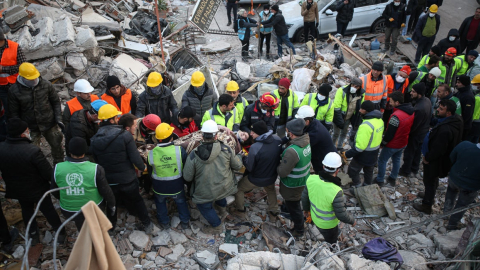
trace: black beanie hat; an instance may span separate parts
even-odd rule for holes
[[[19,118],[10,118],[7,123],[7,133],[9,137],[17,137],[24,133],[28,127],[28,124]]]
[[[424,83],[422,82],[417,84],[416,84],[412,87],[417,93],[418,94],[424,96],[425,96],[426,88]]]
[[[258,135],[262,135],[268,132],[268,129],[266,123],[263,121],[259,121],[255,123],[254,123],[252,127],[252,131],[256,133]]]
[[[107,87],[107,91],[108,90],[115,86],[120,85],[121,85],[121,83],[119,79],[117,78],[119,77],[113,76],[108,76],[106,80]]]
[[[381,61],[378,61],[374,62],[372,66],[372,70],[381,71],[383,72],[384,68],[384,66],[382,62]]]
[[[179,116],[182,118],[192,118],[196,115],[196,111],[195,108],[188,106],[187,106],[180,110]]]
[[[458,76],[457,79],[459,81],[465,86],[469,86],[471,84],[471,80],[469,76],[465,75],[460,75],[462,76]]]
[[[361,109],[363,109],[367,111],[367,113],[372,112],[375,108],[375,106],[373,102],[369,100],[365,101],[361,104]]]
[[[442,54],[442,53],[439,46],[437,45],[433,46],[432,46],[430,50],[434,53],[436,54],[434,55],[441,56]]]
[[[87,145],[86,140],[80,137],[73,137],[70,141],[68,146],[70,154],[77,156],[81,156],[87,153]]]
[[[277,5],[273,5],[271,8],[271,9],[276,11],[277,13],[279,10],[279,6]]]
[[[326,97],[328,97],[330,92],[332,89],[331,85],[329,84],[324,83],[319,87],[318,92],[318,93]]]
[[[266,10],[266,9],[270,9],[270,5],[269,4],[265,4],[263,9]]]

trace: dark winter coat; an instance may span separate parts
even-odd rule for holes
[[[199,128],[201,125],[201,121],[204,114],[213,107],[213,105],[218,99],[213,92],[214,91],[207,86],[209,85],[205,83],[205,89],[203,95],[200,96],[195,93],[193,85],[183,94],[182,99],[182,103],[181,108],[188,106],[192,107],[196,110],[196,115],[194,118],[196,124]]]
[[[349,2],[346,6],[344,3],[344,0],[341,0],[337,3],[336,8],[337,14],[336,21],[344,24],[348,23],[353,19],[354,9],[354,4],[355,6],[354,0],[349,0]]]
[[[322,162],[324,158],[328,153],[333,152],[338,152],[331,138],[330,134],[323,124],[319,120],[315,119],[306,127],[305,126],[304,133],[308,133],[310,139],[311,153],[311,162],[314,169],[317,173],[323,170],[323,166]]]
[[[463,118],[464,130],[465,134],[468,134],[467,130],[470,130],[472,125],[474,109],[475,107],[475,97],[472,90],[470,85],[462,88],[459,88],[457,93],[453,95],[458,98],[460,102],[462,109],[462,113],[461,117]]]
[[[459,29],[460,39],[462,43],[466,46],[467,42],[467,36],[469,29],[471,23],[473,19],[473,16],[469,16],[471,17],[467,17],[462,23]],[[477,32],[473,41],[472,46],[476,48],[479,45],[480,41],[480,26],[478,27],[477,28]]]
[[[55,90],[50,82],[40,78],[38,85],[33,88],[33,90],[19,83],[18,81],[9,88],[8,101],[9,111],[8,109],[9,118],[19,118],[26,122],[27,122],[29,129],[33,131],[46,131],[57,125],[57,123],[62,121],[61,106],[59,98]]]
[[[70,119],[70,124],[66,127],[65,138],[65,146],[68,157],[69,151],[68,147],[70,140],[74,137],[80,137],[86,140],[88,146],[92,145],[91,144],[91,139],[97,132],[100,126],[96,123],[92,123],[88,121],[86,113],[89,112],[85,109],[74,112]],[[89,156],[91,154],[89,150],[86,151]]]
[[[235,32],[238,32],[238,29],[241,28],[246,28],[244,39],[245,40],[249,40],[250,38],[250,31],[251,27],[256,27],[257,21],[253,19],[247,17],[239,16],[236,22],[235,23],[234,28]]]
[[[39,147],[35,145],[27,138],[15,138],[7,137],[5,142],[0,143],[0,171],[5,182],[6,186],[6,198],[18,199],[35,200],[40,199],[50,186],[49,182],[52,172],[52,168],[50,164]]]
[[[70,120],[73,114],[71,112],[68,103],[66,103],[64,109],[63,107],[62,119],[63,123],[65,126],[67,128],[70,122]],[[82,105],[83,109],[89,110],[91,107],[91,100],[85,100],[81,98],[77,97],[76,97],[80,104]]]
[[[406,15],[412,15],[412,14],[418,5],[418,0],[409,0],[407,5],[406,0],[402,0],[401,3],[404,3],[402,4],[406,5]]]
[[[409,140],[414,140],[418,142],[422,142],[430,128],[431,110],[432,105],[430,100],[425,97],[421,98],[416,100],[414,107],[414,113],[415,113],[413,125],[412,124]]]
[[[267,128],[270,130],[274,130],[275,122],[275,117],[273,116],[267,116],[261,112],[260,103],[261,102],[257,101],[256,102],[247,106],[244,112],[244,115],[240,125],[240,130],[250,133],[251,130],[254,124],[259,121],[263,121],[267,124]]]
[[[440,49],[440,52],[442,52],[442,54],[447,51],[448,48],[453,47],[458,51],[456,52],[460,52],[460,35],[458,30],[456,29],[451,29],[448,34],[447,37],[439,41],[437,45]],[[450,36],[455,36],[456,38],[452,43],[449,39]]]
[[[176,114],[178,110],[178,106],[175,100],[171,90],[166,86],[162,85],[162,91],[160,95],[153,94],[150,87],[147,87],[145,91],[140,94],[135,115],[140,118],[144,117],[146,115],[150,114],[154,114],[160,117],[161,121],[169,124],[172,122],[171,117]]]
[[[385,26],[389,28],[401,28],[401,25],[405,23],[406,19],[406,13],[405,6],[402,2],[398,7],[394,5],[394,2],[392,2],[386,6],[383,12],[382,16],[384,17],[385,21]],[[394,18],[394,22],[390,22],[389,18]]]
[[[288,34],[288,29],[283,15],[281,11],[280,10],[272,16],[269,20],[260,22],[264,28],[273,27],[277,36],[283,36],[287,34]]]
[[[424,38],[427,38],[422,35],[423,30],[425,27],[427,21],[428,15],[424,15],[423,17],[422,14],[419,18],[412,37],[412,40],[418,43]],[[437,13],[435,16],[436,22],[436,33],[435,35],[427,39],[435,40],[436,34],[439,34],[438,33],[440,25],[440,17]]]
[[[450,154],[450,158],[452,165],[449,175],[450,179],[454,184],[463,189],[471,191],[475,191],[480,190],[480,183],[479,178],[480,172],[480,166],[478,166],[478,158],[480,155],[480,149],[477,144],[472,143],[467,141],[463,141],[456,146]]]
[[[135,142],[131,133],[123,129],[123,127],[118,125],[107,125],[100,128],[96,134],[91,139],[90,151],[95,159],[95,162],[102,166],[105,170],[105,174],[107,179],[110,184],[127,184],[133,181],[137,178],[135,170],[135,166],[139,171],[144,171],[145,165],[137,149]]]

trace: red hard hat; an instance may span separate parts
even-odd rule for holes
[[[456,48],[452,47],[450,47],[450,49],[449,47],[445,53],[445,55],[451,56],[453,57],[457,55],[457,51]]]
[[[145,126],[147,128],[150,130],[156,130],[157,126],[161,124],[161,120],[160,117],[154,114],[147,114],[142,120],[142,122]]]
[[[262,95],[260,99],[260,102],[273,109],[274,109],[278,108],[279,102],[279,100],[274,97],[274,96],[269,93],[266,93]]]

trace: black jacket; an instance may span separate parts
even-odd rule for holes
[[[288,29],[281,11],[280,10],[272,16],[269,20],[260,22],[264,28],[273,27],[277,36],[283,36],[287,34],[288,34]]]
[[[349,0],[349,2],[346,6],[344,3],[344,0],[341,0],[337,3],[336,8],[337,14],[336,21],[342,23],[348,23],[352,20],[354,12],[354,4],[355,6],[354,0]]]
[[[86,140],[88,147],[91,143],[91,138],[95,135],[98,130],[99,126],[97,123],[92,123],[88,121],[86,113],[89,111],[84,109],[75,112],[70,119],[70,124],[67,126],[65,134],[65,145],[67,156],[69,155],[69,151],[68,147],[70,140],[74,137],[80,137]],[[87,155],[91,154],[89,150],[87,150]]]
[[[399,6],[394,6],[394,2],[392,2],[386,6],[384,10],[382,15],[384,18],[386,27],[393,28],[401,28],[401,25],[405,23],[406,18],[406,14],[405,5],[401,2]],[[390,22],[389,18],[394,18],[394,22]]]
[[[170,124],[172,121],[171,116],[176,114],[178,110],[178,106],[175,100],[171,90],[166,86],[162,85],[162,91],[160,95],[153,94],[150,87],[147,87],[145,91],[140,94],[135,115],[140,118],[144,117],[146,115],[150,114],[154,114],[160,117],[161,121]]]
[[[468,17],[462,22],[462,23],[459,29],[460,39],[462,43],[466,45],[467,40],[467,36],[469,29],[471,23],[474,17],[472,16]],[[476,48],[479,45],[480,41],[480,27],[477,27],[477,32],[473,41],[472,46]]]
[[[429,17],[428,15],[424,15],[423,17],[422,14],[419,18],[413,34],[411,39],[417,43],[419,43],[420,42],[422,38],[427,38],[422,35],[423,30],[425,27],[427,20]],[[435,40],[436,35],[438,33],[440,25],[440,17],[437,13],[435,16],[436,24],[436,34],[429,38],[427,39],[431,40]]]
[[[423,141],[424,138],[429,130],[430,125],[431,113],[432,108],[431,101],[425,97],[416,100],[414,107],[414,113],[415,113],[413,125],[412,125],[409,137],[409,141],[412,140],[419,142]]]
[[[437,45],[440,49],[440,52],[442,52],[442,54],[447,51],[448,48],[452,47],[456,48],[457,52],[460,52],[460,35],[458,30],[456,29],[451,29],[448,34],[447,37],[439,41]],[[456,38],[453,42],[449,40],[450,35],[451,36],[455,36]]]
[[[251,130],[254,124],[259,121],[263,121],[267,124],[267,128],[270,130],[274,130],[275,124],[275,117],[273,116],[267,116],[261,112],[260,103],[258,100],[255,103],[248,105],[245,110],[244,113],[240,126],[240,130],[250,133]]]
[[[145,165],[136,147],[135,142],[131,133],[123,129],[122,126],[114,125],[107,125],[100,128],[96,134],[91,139],[90,151],[94,157],[95,161],[105,169],[106,178],[110,184],[126,184],[134,181],[137,177],[135,171],[135,166],[139,171],[144,171]]]
[[[274,184],[277,178],[277,168],[279,164],[282,151],[282,140],[270,130],[268,132],[256,138],[254,143],[249,149],[249,154],[243,160],[248,176],[249,181],[253,184],[259,187],[265,187]]]
[[[194,87],[191,85],[187,91],[183,94],[182,99],[182,103],[181,108],[188,106],[192,107],[196,110],[196,115],[194,119],[197,126],[200,128],[203,115],[214,106],[212,105],[217,101],[218,97],[214,94],[213,90],[208,87],[208,84],[205,83],[205,89],[203,95],[199,95],[194,91]]]
[[[7,137],[5,142],[0,143],[0,170],[6,185],[6,197],[21,200],[39,200],[49,188],[49,182],[52,172],[52,168],[50,164],[39,147],[35,146],[28,138],[15,138]]]
[[[470,85],[462,88],[459,88],[457,93],[454,96],[458,98],[460,102],[462,109],[462,115],[464,127],[465,132],[471,129],[473,119],[473,115],[475,106],[475,98],[472,90]],[[468,133],[464,134],[467,135]]]
[[[311,162],[314,169],[317,173],[323,170],[323,166],[322,162],[324,158],[328,153],[333,152],[338,152],[331,138],[330,134],[323,124],[318,120],[314,119],[309,125],[305,127],[304,132],[309,134],[310,139],[311,153]]]
[[[428,151],[425,156],[425,160],[430,163],[429,169],[433,170],[434,176],[442,177],[446,177],[448,174],[452,165],[450,158],[450,154],[457,144],[461,143],[463,126],[462,119],[459,115],[453,115],[444,121],[438,124],[430,131],[428,139]]]
[[[33,131],[46,131],[57,125],[57,123],[62,121],[61,108],[60,100],[55,90],[50,82],[40,78],[38,85],[31,89],[19,83],[18,81],[9,88],[8,95],[9,118],[19,118],[26,122],[27,122],[29,129]]]
[[[68,103],[66,103],[64,108],[63,111],[62,119],[63,123],[65,126],[65,128],[67,128],[70,122],[70,120],[73,114],[71,112]],[[91,107],[91,100],[88,100],[88,101],[78,97],[76,97],[80,104],[82,105],[83,109],[89,110]]]
[[[360,107],[362,102],[362,98],[361,98],[357,100],[356,104],[356,108],[354,113],[350,119],[352,126],[353,127],[357,127],[360,123],[361,125],[361,116],[359,112]],[[334,114],[333,123],[342,130],[344,127],[345,119],[344,119],[346,115],[344,115],[340,108],[334,110]],[[346,98],[346,103],[349,104],[350,102],[350,98],[354,97],[358,95],[364,95],[366,90],[362,88],[355,93],[356,94],[350,94],[351,84],[346,87],[342,90],[345,94]]]
[[[257,21],[253,19],[247,17],[247,18],[242,16],[238,16],[238,18],[234,26],[234,31],[237,32],[239,28],[246,28],[244,40],[249,40],[250,36],[250,28],[252,27],[256,27]]]
[[[409,0],[407,5],[406,0],[402,0],[401,3],[404,3],[402,4],[406,5],[406,15],[411,15],[418,5],[418,0]]]

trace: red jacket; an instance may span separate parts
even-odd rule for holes
[[[414,112],[413,108],[410,103],[406,103],[394,108],[394,111],[389,120],[387,128],[385,132],[384,141],[386,147],[396,149],[400,149],[406,146],[408,143],[409,134],[414,120]]]
[[[175,128],[174,129],[173,133],[177,135],[179,138],[190,134],[194,132],[199,130],[200,129],[196,126],[195,121],[192,121],[187,128],[181,128],[173,123],[170,125]]]

